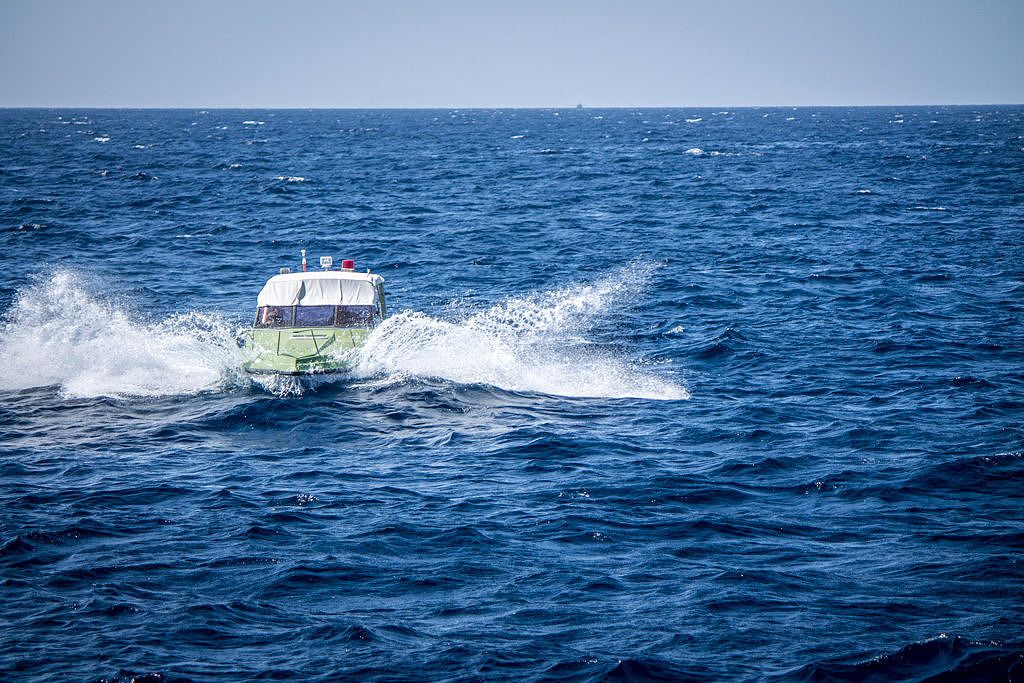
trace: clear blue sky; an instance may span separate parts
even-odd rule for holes
[[[690,106],[1005,103],[1024,103],[1024,0],[755,0],[647,1],[474,0],[403,2],[392,0],[335,1],[57,0],[0,0],[0,106],[221,107],[476,107],[599,106]]]

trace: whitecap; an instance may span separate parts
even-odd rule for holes
[[[704,155],[704,150],[700,148],[696,148],[691,148],[687,149],[684,153],[692,155]]]
[[[112,139],[108,136],[98,136],[93,138],[94,141],[102,143],[106,143],[110,141]]]
[[[521,134],[517,134],[519,135],[515,135],[511,136],[511,139],[523,139],[525,136]]]
[[[265,123],[264,121],[250,120],[242,121],[243,125],[264,125]]]
[[[307,179],[305,177],[295,176],[277,176],[276,179],[284,182],[293,183],[297,183],[306,182]]]
[[[698,118],[689,118],[685,119],[686,123],[698,123],[700,122],[704,119],[700,117],[696,117]]]

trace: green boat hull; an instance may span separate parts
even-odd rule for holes
[[[343,372],[351,368],[351,352],[363,345],[370,330],[366,328],[308,328],[295,328],[251,329],[246,333],[245,346],[249,357],[242,366],[247,372],[257,374],[275,374],[296,375]]]

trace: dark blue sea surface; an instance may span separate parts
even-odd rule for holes
[[[430,111],[3,110],[0,121],[0,679],[25,681],[454,680],[1024,680],[1024,106],[997,107]],[[300,249],[355,261],[385,276],[393,316],[374,332],[349,375],[312,381],[254,380],[241,371],[239,335],[252,319],[257,291],[282,266],[297,267]]]

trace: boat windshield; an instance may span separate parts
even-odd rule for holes
[[[335,306],[327,305],[315,305],[313,306],[296,306],[296,314],[295,325],[301,327],[307,326],[314,327],[325,327],[332,326],[334,322],[335,312]]]
[[[318,305],[314,306],[264,306],[258,308],[254,328],[309,327],[326,327],[359,328],[372,327],[375,322],[376,307],[372,305]]]

